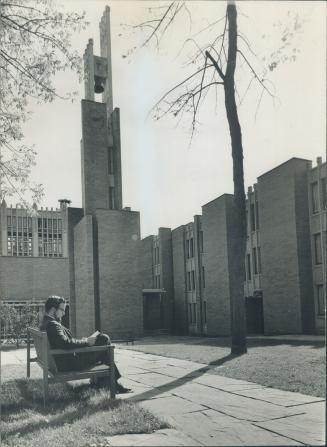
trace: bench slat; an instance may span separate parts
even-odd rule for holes
[[[109,350],[111,346],[109,344],[108,346],[104,345],[102,346],[96,346],[77,348],[69,349],[63,350],[65,349],[50,349],[49,352],[52,355],[62,354],[64,355],[69,354],[83,352],[81,353],[90,352],[95,352]]]

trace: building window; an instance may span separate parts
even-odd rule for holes
[[[253,270],[254,274],[258,274],[258,270],[257,257],[257,249],[255,248],[253,248]]]
[[[320,316],[324,316],[326,311],[325,306],[326,308],[325,295],[324,290],[324,286],[321,284],[320,284],[316,286],[317,288],[317,315]]]
[[[317,296],[317,315],[320,316],[324,316],[325,314],[325,298],[324,289],[323,285],[318,285],[316,286]]]
[[[260,275],[262,271],[261,262],[261,248],[259,247],[257,247],[258,267],[258,272]]]
[[[206,305],[206,301],[203,301],[203,318],[205,325],[207,322],[207,312]]]
[[[315,260],[315,264],[317,265],[322,264],[322,255],[321,238],[321,234],[319,233],[313,235],[314,239],[314,246]]]
[[[255,206],[254,204],[250,204],[250,217],[251,231],[254,232],[256,228],[255,223]]]
[[[189,305],[189,322],[192,323],[193,323],[192,312],[192,306],[190,302]]]
[[[109,209],[113,210],[114,208],[115,210],[115,194],[114,187],[109,187]]]
[[[114,148],[110,147],[108,149],[108,173],[110,174],[114,174],[114,156],[113,149]]]
[[[191,272],[192,286],[192,290],[195,290],[196,289],[195,280],[195,272],[193,269]]]
[[[312,213],[317,213],[319,210],[319,205],[318,186],[318,182],[315,182],[311,184],[311,191],[312,209]]]
[[[325,209],[327,208],[327,199],[326,182],[326,178],[321,178],[321,184],[320,182],[321,190],[321,198],[322,208]]]
[[[39,256],[50,257],[63,257],[62,248],[62,219],[50,218],[38,218],[38,252]],[[32,250],[32,231],[28,235],[28,241],[26,238],[27,245],[29,250]]]
[[[155,245],[153,249],[154,265],[156,265],[160,264],[159,257],[159,246]]]
[[[191,272],[187,272],[187,290],[190,291],[191,289]]]
[[[199,239],[200,253],[203,253],[204,243],[203,237],[203,233],[202,229],[199,233]]]
[[[248,210],[246,210],[245,218],[246,232],[247,238],[249,235],[249,233],[248,228],[249,230],[248,221]]]
[[[23,216],[7,216],[7,224],[8,228],[7,237],[7,256],[32,256],[32,244],[28,244],[32,241],[32,233],[28,233],[28,218]],[[14,214],[15,210],[12,210],[12,214]]]
[[[203,265],[202,267],[202,285],[204,289],[205,287],[205,269]]]
[[[258,201],[256,201],[255,204],[255,212],[256,226],[257,231],[259,228],[259,210]]]
[[[196,319],[197,321],[196,316],[196,305],[197,304],[193,303],[193,323],[196,323]]]
[[[247,279],[250,280],[251,280],[251,258],[250,254],[247,254]]]
[[[190,240],[190,257],[193,258],[194,256],[194,240],[192,237]]]

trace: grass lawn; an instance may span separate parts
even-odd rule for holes
[[[136,341],[134,346],[123,347],[154,354],[193,361],[210,365],[209,373],[249,381],[274,388],[321,397],[325,397],[326,379],[326,351],[323,337],[311,337],[310,340],[299,337],[248,337],[248,353],[241,356],[230,356],[230,338],[181,337],[163,336],[161,337],[149,337]]]
[[[109,392],[104,389],[97,390],[90,388],[88,384],[74,387],[64,384],[54,384],[49,386],[49,403],[46,409],[43,408],[43,401],[41,383],[41,379],[17,379],[18,374],[23,378],[25,371],[21,366],[9,366],[3,367],[1,394],[1,446],[24,447],[43,447],[47,446],[56,447],[84,446],[93,447],[107,446],[106,437],[118,434],[135,433],[149,433],[168,426],[150,413],[135,404],[118,399],[111,401]]]

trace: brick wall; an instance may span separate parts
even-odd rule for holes
[[[6,256],[0,256],[0,296],[8,300],[44,300],[50,295],[59,295],[69,299],[69,283],[68,262],[67,258],[56,259],[50,258],[16,257]]]
[[[136,336],[143,335],[143,314],[142,281],[141,277],[142,265],[140,261],[141,249],[140,234],[139,213],[131,211],[96,210],[98,242],[99,276],[99,287],[101,330],[115,338],[130,334]]]
[[[173,310],[174,291],[173,272],[172,245],[171,232],[171,228],[159,228],[158,232],[160,243],[160,257],[162,280],[162,286],[167,292],[162,296],[163,302],[163,320],[164,328],[172,332]]]
[[[174,287],[174,316],[173,327],[174,333],[183,335],[188,333],[187,305],[187,301],[185,289],[185,244],[184,240],[185,236],[185,226],[180,226],[172,231],[172,245],[173,265]]]
[[[71,208],[67,208],[67,220],[68,224],[67,229],[67,236],[68,244],[67,248],[68,252],[69,272],[70,303],[70,311],[69,315],[70,319],[70,329],[74,335],[76,332],[76,305],[75,282],[75,275],[74,252],[74,228],[77,224],[82,218],[84,214],[83,209],[70,207]]]
[[[82,172],[82,197],[85,214],[89,214],[98,208],[108,208],[109,204],[109,187],[108,164],[108,155],[109,137],[107,129],[107,121],[106,104],[86,100],[82,100],[82,152],[81,156]]]
[[[74,264],[75,276],[76,316],[76,336],[81,337],[90,335],[95,330],[95,305],[94,272],[93,227],[93,218],[90,214],[83,217],[81,221],[75,226],[74,233]]]
[[[295,175],[295,202],[296,224],[296,228],[298,255],[298,262],[301,310],[302,324],[302,329],[303,333],[314,333],[315,327],[315,319],[314,296],[311,257],[310,230],[308,195],[308,173],[311,168],[312,162],[305,163],[297,161],[297,165]]]
[[[207,335],[214,336],[221,336],[230,335],[230,279],[228,258],[231,255],[228,240],[229,235],[227,225],[227,214],[232,205],[233,196],[225,194],[210,202],[202,207],[202,226],[204,234],[204,262],[206,274],[206,283],[204,291],[204,295],[207,305]]]
[[[142,268],[142,289],[153,289],[153,236],[149,236],[141,240],[141,253],[140,260]]]
[[[297,232],[297,221],[299,217],[296,201],[305,199],[296,195],[299,191],[296,173],[306,168],[308,160],[292,159],[258,178],[258,199],[260,204],[259,213],[261,244],[262,278],[264,321],[264,333],[302,333],[301,298],[299,271],[299,252]]]

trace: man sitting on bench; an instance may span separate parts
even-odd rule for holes
[[[108,335],[98,332],[88,337],[80,339],[74,338],[69,329],[62,325],[60,320],[64,317],[66,304],[64,297],[50,296],[45,303],[45,313],[39,330],[46,331],[50,345],[52,349],[67,349],[71,350],[78,348],[89,346],[97,346],[110,345],[110,339]],[[62,372],[67,371],[80,371],[84,369],[89,368],[98,364],[104,364],[109,365],[108,351],[100,352],[72,353],[72,355],[55,355],[54,358],[58,371]],[[116,393],[126,393],[132,391],[125,387],[117,382],[121,375],[116,365],[115,366]],[[108,378],[104,377],[90,383],[96,386],[104,386],[108,384]]]

